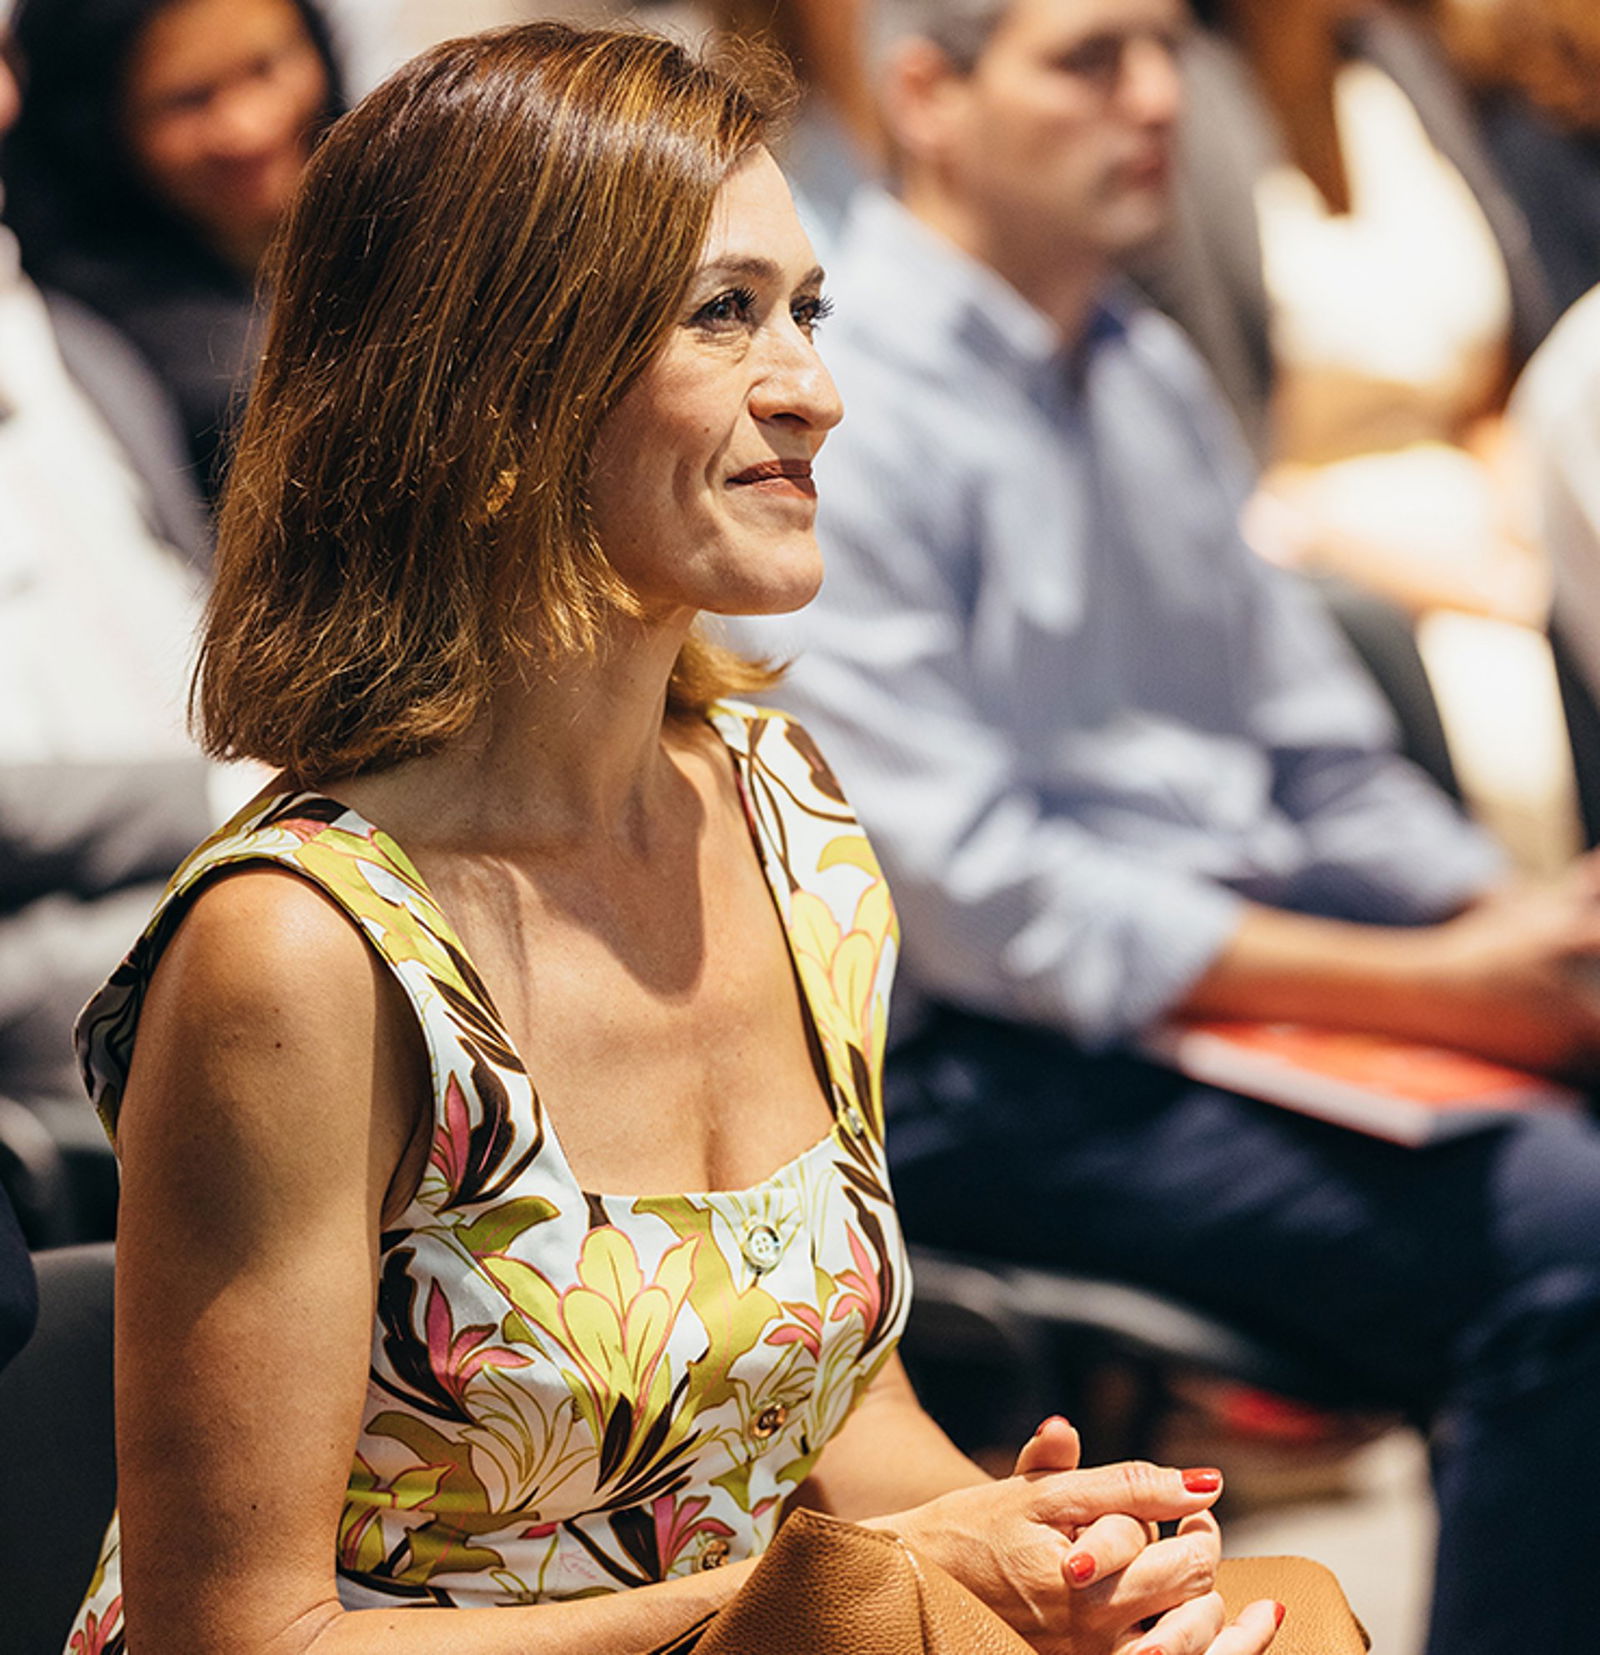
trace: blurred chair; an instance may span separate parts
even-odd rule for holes
[[[1095,1461],[1160,1457],[1160,1429],[1181,1399],[1185,1379],[1219,1379],[1315,1411],[1372,1418],[1394,1411],[1338,1383],[1303,1360],[1213,1316],[1155,1292],[1094,1276],[913,1247],[914,1301],[901,1351],[920,1399],[967,1453],[1012,1453],[1050,1413],[1065,1413],[1079,1428]]]
[[[1401,752],[1425,771],[1445,793],[1460,802],[1462,795],[1437,704],[1416,640],[1412,619],[1389,599],[1358,587],[1337,575],[1315,576],[1313,583],[1338,626],[1390,705],[1399,726]]]
[[[119,1186],[115,1155],[97,1116],[83,1099],[34,1099],[25,1104],[0,1094],[0,1184],[10,1196],[29,1247],[35,1250],[113,1239]]]
[[[59,1655],[96,1563],[99,1547],[115,1503],[112,1380],[113,1247],[105,1243],[55,1249],[34,1255],[40,1302],[38,1327],[32,1340],[0,1377],[0,1451],[5,1497],[0,1503],[0,1655]]]
[[[8,1097],[0,1096],[0,1184],[9,1196],[30,1249],[58,1246],[73,1240],[69,1173],[62,1148],[46,1123],[30,1109]]]
[[[1574,650],[1568,641],[1562,617],[1558,611],[1549,628],[1549,639],[1570,741],[1584,846],[1591,849],[1600,844],[1600,707]]]
[[[1550,652],[1555,658],[1555,682],[1561,686],[1562,710],[1567,716],[1567,737],[1572,745],[1572,771],[1578,787],[1578,818],[1583,827],[1583,845],[1587,850],[1600,845],[1600,708],[1557,615],[1550,625]]]
[[[112,1240],[115,1235],[117,1206],[120,1192],[120,1174],[114,1151],[103,1124],[85,1097],[30,1097],[26,1106],[52,1134],[66,1171],[66,1199],[62,1233],[43,1245],[61,1245]]]

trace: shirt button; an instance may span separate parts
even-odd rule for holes
[[[698,1571],[705,1571],[715,1569],[726,1563],[730,1554],[731,1546],[725,1538],[713,1537],[707,1543],[697,1558],[695,1566]]]
[[[781,1404],[774,1404],[766,1407],[758,1414],[751,1427],[752,1434],[759,1439],[764,1440],[768,1439],[782,1429],[788,1419],[788,1408]]]
[[[743,1244],[744,1258],[758,1274],[771,1270],[778,1263],[782,1250],[782,1245],[777,1231],[768,1224],[756,1224],[747,1230]]]

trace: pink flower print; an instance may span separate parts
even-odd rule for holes
[[[734,1530],[719,1519],[701,1516],[710,1502],[709,1496],[693,1496],[678,1502],[672,1495],[663,1495],[654,1500],[652,1509],[661,1577],[665,1577],[676,1560],[691,1542],[701,1535],[728,1540],[733,1538]]]
[[[865,1244],[852,1227],[847,1231],[850,1249],[857,1269],[840,1271],[836,1279],[842,1290],[833,1305],[829,1319],[837,1322],[855,1311],[859,1311],[867,1328],[876,1327],[882,1308],[882,1283],[879,1271]]]
[[[430,1146],[429,1163],[447,1182],[450,1206],[463,1207],[502,1197],[536,1156],[542,1140],[538,1135],[522,1144],[520,1153],[507,1165],[507,1158],[518,1146],[517,1128],[506,1082],[495,1066],[509,1067],[517,1061],[507,1049],[491,1062],[481,1055],[475,1056],[470,1078],[480,1113],[474,1125],[461,1081],[453,1073],[446,1082],[442,1116]],[[434,986],[451,1002],[453,1019],[472,1037],[466,1044],[475,1051],[492,1040],[492,1026],[442,978],[433,977]],[[467,1018],[476,1018],[468,1028]]]
[[[287,794],[278,798],[256,824],[258,829],[276,828],[285,831],[304,844],[316,838],[345,814],[344,807],[329,799],[301,794]],[[252,804],[245,807],[248,812],[257,807]]]
[[[452,1191],[460,1188],[470,1163],[472,1127],[466,1101],[457,1077],[453,1074],[448,1078],[442,1113],[444,1118],[434,1135],[429,1157],[430,1165],[439,1171]]]
[[[72,1655],[100,1655],[110,1647],[114,1638],[120,1638],[123,1630],[121,1626],[123,1599],[119,1594],[107,1607],[103,1619],[93,1610],[86,1615],[83,1629],[72,1634],[69,1646]]]
[[[547,1539],[558,1531],[559,1524],[555,1522],[545,1522],[531,1525],[520,1531],[519,1538],[537,1540]]]
[[[774,1347],[797,1343],[803,1345],[814,1361],[819,1358],[822,1332],[822,1316],[818,1309],[805,1303],[785,1302],[783,1307],[793,1319],[782,1323],[767,1335],[765,1342]]]
[[[504,1347],[486,1343],[498,1332],[493,1324],[470,1326],[456,1332],[448,1302],[436,1281],[430,1284],[425,1320],[430,1368],[439,1385],[459,1404],[464,1406],[467,1387],[486,1368],[504,1369],[528,1365],[531,1358]]]

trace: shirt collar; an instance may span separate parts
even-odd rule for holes
[[[916,358],[945,341],[958,340],[987,361],[1004,363],[1019,379],[1032,379],[1042,371],[1055,375],[1110,333],[1122,332],[1124,302],[1114,287],[1101,297],[1080,340],[1064,342],[1055,324],[993,270],[920,221],[897,200],[881,190],[870,188],[858,192],[841,243],[841,283],[847,302],[872,306],[872,315],[855,320],[897,353]]]

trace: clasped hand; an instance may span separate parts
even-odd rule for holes
[[[1220,1531],[1209,1510],[1221,1491],[1221,1476],[1213,1471],[1182,1471],[1133,1462],[1080,1471],[1078,1434],[1065,1420],[1054,1418],[1023,1448],[1011,1477],[947,1494],[883,1522],[909,1544],[945,1569],[1013,1627],[1042,1655],[1260,1655],[1273,1640],[1282,1612],[1271,1600],[1252,1604],[1230,1625],[1214,1582],[1220,1555]],[[1153,1538],[1156,1523],[1177,1524],[1169,1538]]]

